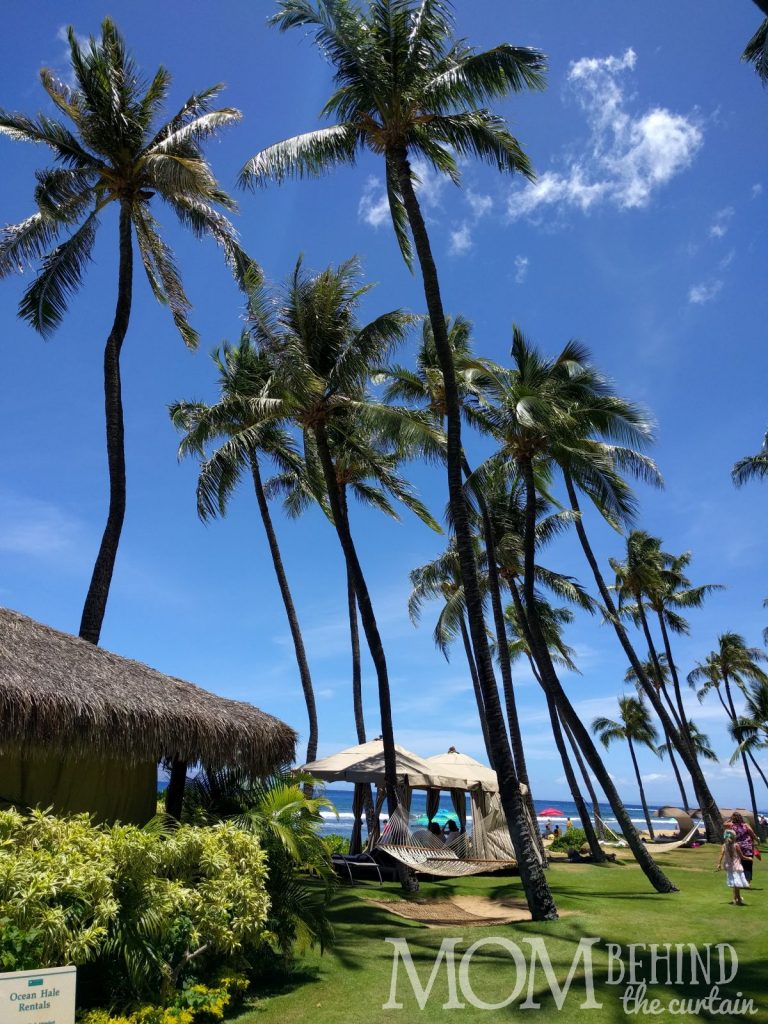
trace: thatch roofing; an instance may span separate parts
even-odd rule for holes
[[[36,748],[74,758],[81,756],[121,759],[133,763],[170,757],[217,767],[239,765],[261,774],[293,759],[297,735],[287,724],[247,703],[227,699],[51,628],[14,611],[0,608],[0,747],[3,752],[30,752]]]

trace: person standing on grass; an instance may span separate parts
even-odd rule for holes
[[[745,822],[741,812],[733,812],[730,821],[726,823],[726,827],[732,830],[735,834],[740,850],[745,876],[751,886],[753,870],[753,862],[758,838],[752,828]]]
[[[748,888],[749,884],[744,874],[742,857],[740,847],[736,839],[736,833],[731,829],[726,829],[723,836],[724,840],[716,870],[726,869],[726,884],[733,889],[733,895],[732,904],[741,906],[745,905],[741,894],[743,889]]]

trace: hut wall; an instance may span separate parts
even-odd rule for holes
[[[155,763],[127,764],[123,761],[90,758],[66,759],[39,752],[21,754],[0,752],[0,806],[14,805],[20,809],[52,807],[57,814],[89,812],[96,821],[132,823],[143,825],[156,813],[157,767]]]

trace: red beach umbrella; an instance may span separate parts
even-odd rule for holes
[[[536,813],[538,817],[552,817],[550,816],[566,817],[563,811],[556,808],[550,807]]]

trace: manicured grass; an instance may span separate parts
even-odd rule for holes
[[[580,965],[558,1020],[603,1022],[629,1019],[621,1002],[626,985],[606,985],[606,942],[620,943],[626,963],[630,943],[732,943],[740,961],[735,980],[721,988],[721,998],[753,998],[757,1014],[655,1016],[637,1014],[634,1019],[768,1021],[768,972],[768,868],[757,865],[754,891],[746,894],[747,907],[731,907],[723,873],[714,873],[717,851],[704,847],[693,850],[682,850],[659,856],[681,892],[663,896],[652,892],[638,868],[630,860],[606,866],[556,864],[548,874],[559,908],[573,912],[556,922],[470,928],[464,927],[429,928],[387,913],[364,898],[400,898],[399,886],[364,884],[340,890],[332,909],[337,941],[330,952],[309,954],[294,977],[256,1001],[238,1020],[238,1024],[373,1024],[400,1019],[408,1024],[414,1021],[528,1019],[538,1011],[518,1009],[527,992],[527,984],[510,1008],[488,1012],[468,1004],[463,1010],[443,1010],[449,992],[444,964],[424,1010],[420,1010],[401,964],[398,991],[403,1010],[382,1009],[389,998],[393,958],[387,937],[407,938],[422,985],[426,983],[443,938],[460,936],[456,961],[475,940],[491,935],[513,940],[530,960],[526,938],[543,937],[558,981],[563,983],[581,937],[600,937],[594,956],[596,998],[602,1009],[580,1009],[586,994]],[[509,953],[497,945],[477,951],[469,971],[473,991],[485,1002],[500,1002],[514,987],[516,969]],[[491,898],[519,899],[522,893],[518,877],[485,877],[423,884],[419,898],[438,898],[453,894],[485,895]],[[648,986],[647,998],[659,998],[664,1006],[673,998],[704,997],[715,983],[667,987],[663,972],[657,984]],[[533,990],[544,1014],[557,1014],[557,1007],[542,972],[538,967]],[[647,973],[650,954],[641,950],[637,953]]]

